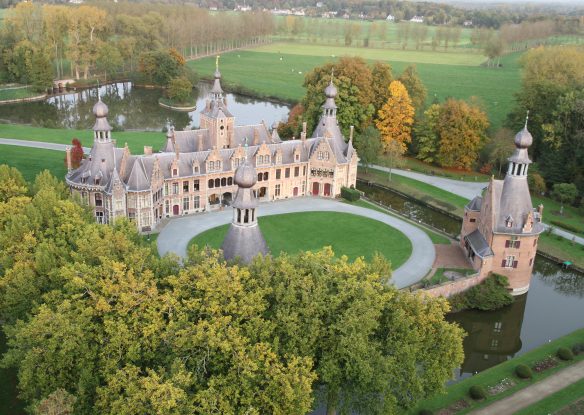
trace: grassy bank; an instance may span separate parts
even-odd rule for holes
[[[91,130],[55,129],[9,124],[0,124],[0,137],[17,139],[31,141],[38,141],[65,144],[71,144],[72,138],[78,138],[84,147],[91,147],[93,142],[93,133]],[[117,146],[122,147],[127,142],[132,153],[137,154],[143,154],[144,146],[153,146],[155,152],[166,143],[165,133],[158,132],[124,131],[122,132],[112,132],[112,136],[117,142]]]
[[[565,362],[560,361],[556,367],[548,369],[542,372],[535,372],[532,380],[521,380],[515,376],[514,370],[517,365],[522,363],[531,366],[556,353],[559,347],[571,347],[575,344],[584,342],[584,328],[574,332],[535,349],[520,356],[507,361],[448,387],[445,394],[436,396],[421,402],[414,409],[407,412],[412,415],[416,414],[422,409],[429,409],[434,411],[447,408],[458,401],[465,400],[470,406],[456,414],[468,413],[472,410],[486,406],[555,373],[559,370],[573,363],[584,360],[584,352],[577,356],[573,361]],[[468,395],[469,388],[474,385],[481,385],[486,388],[498,384],[505,379],[512,379],[515,385],[494,396],[490,396],[485,400],[481,402],[472,401]]]
[[[547,233],[543,233],[539,239],[538,246],[538,250],[565,261],[570,261],[577,266],[584,269],[584,245],[579,244],[557,235],[551,235]]]
[[[339,47],[289,43],[279,43],[252,50],[235,51],[223,54],[221,60],[221,69],[225,85],[235,85],[242,86],[260,96],[271,97],[291,101],[299,101],[304,95],[303,83],[306,72],[317,66],[334,59],[339,56],[354,55],[362,56],[372,62],[378,60],[390,63],[398,76],[408,64],[415,63],[420,76],[428,90],[428,103],[450,97],[467,99],[473,96],[479,98],[486,110],[494,128],[498,128],[514,106],[514,94],[520,87],[520,73],[517,61],[519,54],[506,55],[502,60],[502,67],[497,69],[480,66],[476,54],[451,53],[420,51],[402,51]],[[188,62],[202,77],[211,77],[214,71],[215,57],[210,57]],[[261,76],[257,76],[260,67]]]
[[[575,415],[584,413],[584,389],[584,379],[577,382],[526,408],[520,411],[515,413],[515,415],[548,415],[553,413],[558,415],[563,414],[567,415],[571,414]],[[576,404],[573,403],[577,401],[581,401]]]
[[[15,86],[11,87],[0,87],[0,101],[18,99],[33,97],[38,96],[43,94],[41,92],[33,91],[32,88],[24,86],[18,87]]]
[[[23,175],[27,181],[33,181],[37,174],[46,169],[58,178],[63,179],[67,171],[64,160],[65,156],[64,152],[59,151],[4,145],[0,145],[0,164],[7,164],[17,168]]]
[[[360,216],[345,213],[333,212],[304,212],[283,215],[259,216],[259,222],[263,234],[272,253],[276,255],[282,252],[293,254],[301,250],[317,250],[325,246],[331,246],[337,256],[346,255],[352,260],[360,256],[370,259],[375,252],[379,252],[391,261],[393,270],[397,268],[408,259],[412,251],[411,243],[407,237],[399,231],[378,221]],[[196,244],[200,247],[207,245],[213,248],[219,248],[227,232],[229,225],[224,225],[204,232],[194,237],[190,244]],[[375,238],[370,237],[375,234]]]

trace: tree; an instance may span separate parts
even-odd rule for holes
[[[25,195],[28,190],[26,182],[20,172],[15,168],[4,164],[0,164],[0,203],[6,203],[12,198]]]
[[[84,151],[81,142],[76,138],[72,138],[71,157],[72,168],[77,169],[80,165],[84,157]],[[66,158],[64,162],[67,162]]]
[[[531,172],[528,176],[528,185],[530,190],[533,194],[540,195],[544,195],[547,189],[547,187],[544,179],[539,173]]]
[[[411,142],[411,128],[413,123],[414,109],[406,89],[400,81],[392,81],[389,87],[390,97],[388,100],[378,112],[378,118],[376,125],[380,132],[384,143],[384,149],[387,150],[393,141],[398,144],[397,148],[400,154],[404,154],[407,148],[407,144]]]
[[[377,161],[382,148],[382,146],[379,131],[372,126],[369,126],[364,132],[356,136],[355,147],[357,149],[361,163],[365,166],[365,171],[368,172],[368,167]]]
[[[575,184],[571,183],[558,183],[553,185],[553,189],[551,195],[554,199],[558,200],[561,204],[560,211],[560,215],[563,215],[564,203],[572,204],[578,195],[578,190]]]
[[[498,130],[498,131],[489,143],[487,144],[486,149],[488,162],[492,163],[498,167],[498,175],[501,176],[503,167],[506,163],[508,158],[512,153],[515,147],[513,141],[514,135],[512,131],[505,128]]]
[[[96,60],[96,65],[98,70],[103,71],[106,82],[107,80],[108,73],[111,75],[116,73],[122,68],[123,64],[123,58],[120,52],[118,47],[106,42],[104,42],[99,48]]]
[[[30,81],[34,90],[41,92],[46,92],[47,88],[51,87],[53,83],[53,70],[49,59],[47,55],[40,51],[33,54],[32,62],[32,66],[30,74]]]
[[[286,139],[291,139],[292,137],[296,137],[300,134],[302,121],[303,117],[304,111],[302,104],[296,104],[290,111],[288,115],[288,119],[285,123],[280,123],[278,127],[278,133],[281,138]]]
[[[304,119],[307,123],[309,133],[313,130],[322,114],[322,106],[325,100],[324,91],[331,79],[331,75],[334,69],[334,82],[338,92],[335,102],[338,108],[337,117],[343,134],[347,136],[351,125],[355,126],[356,132],[361,132],[369,123],[374,112],[372,82],[372,75],[371,70],[363,59],[358,57],[344,57],[333,63],[328,63],[315,68],[306,74],[304,84],[306,88],[306,93],[301,103],[304,108]]]
[[[171,79],[178,77],[182,74],[184,63],[182,66],[180,60],[176,58],[175,52],[159,50],[158,51],[146,52],[140,56],[140,71],[148,77],[150,81],[161,86],[167,86]]]
[[[168,97],[175,102],[180,103],[186,103],[192,100],[192,85],[188,79],[184,77],[179,77],[171,80],[168,86],[167,93]]]
[[[63,389],[58,389],[46,398],[40,401],[35,410],[34,415],[72,415],[76,398]]]
[[[393,80],[392,69],[390,65],[385,63],[376,62],[371,69],[372,77],[373,103],[375,111],[375,116],[389,98],[389,85]]]
[[[427,163],[435,163],[438,150],[438,137],[437,124],[440,113],[441,106],[438,104],[432,104],[424,113],[422,118],[416,124],[414,133],[414,142],[417,152],[416,157],[421,160]]]
[[[427,90],[420,78],[417,72],[415,65],[408,65],[398,79],[405,87],[407,89],[409,96],[416,111],[420,111],[423,110],[427,94]]]
[[[476,105],[470,104],[462,100],[450,99],[441,105],[441,106],[436,128],[438,133],[439,142],[437,158],[438,163],[444,167],[451,167],[470,170],[478,158],[479,152],[484,144],[486,136],[485,134],[489,124],[487,116],[483,110]]]

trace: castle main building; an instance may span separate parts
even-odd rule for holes
[[[533,209],[527,181],[528,168],[531,163],[527,149],[531,146],[533,139],[527,128],[527,124],[515,137],[515,151],[509,159],[508,171],[504,180],[491,180],[484,195],[475,197],[465,208],[460,241],[461,246],[470,260],[475,270],[479,271],[481,277],[485,278],[491,272],[507,276],[513,296],[525,293],[529,288],[539,235],[544,230],[542,222],[543,206]]]
[[[275,200],[309,195],[335,198],[340,194],[341,188],[355,186],[356,182],[358,158],[352,144],[352,136],[346,143],[337,122],[335,98],[338,92],[332,81],[325,90],[326,99],[321,117],[312,137],[307,139],[305,124],[300,139],[281,140],[275,128],[270,129],[264,124],[238,126],[228,109],[220,83],[221,75],[217,68],[213,87],[200,116],[200,130],[179,131],[169,128],[165,144],[160,153],[153,153],[152,148],[144,146],[144,155],[132,155],[127,147],[117,148],[112,138],[111,127],[107,120],[108,108],[100,99],[92,109],[96,119],[94,127],[94,142],[89,155],[76,170],[71,168],[71,153],[67,150],[68,170],[66,181],[72,191],[93,208],[96,220],[100,223],[111,223],[117,218],[126,217],[135,222],[140,231],[152,230],[164,218],[217,209],[221,206],[231,204],[236,187],[233,179],[237,167],[244,162],[246,155],[257,171],[257,182],[252,189],[260,201]]]

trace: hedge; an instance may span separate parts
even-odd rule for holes
[[[341,196],[345,199],[352,202],[359,200],[361,195],[359,191],[355,189],[345,187],[341,187]]]
[[[520,364],[516,366],[515,371],[516,375],[520,378],[523,379],[527,379],[532,378],[533,374],[531,368],[528,366],[524,364]]]
[[[576,233],[580,233],[580,234],[584,233],[584,229],[574,225],[557,220],[550,220],[551,224],[569,231]]]

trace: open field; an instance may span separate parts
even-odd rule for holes
[[[89,130],[59,129],[53,129],[20,125],[8,124],[0,124],[0,137],[18,139],[22,140],[47,142],[65,144],[71,144],[72,138],[78,138],[84,147],[91,147],[93,140],[93,132]],[[134,154],[143,154],[144,146],[153,146],[154,151],[158,151],[166,141],[165,134],[161,132],[152,132],[130,131],[117,132],[113,131],[112,136],[117,142],[118,147],[122,147],[127,142],[131,152]]]
[[[59,179],[64,179],[66,173],[65,160],[65,153],[60,151],[21,147],[6,145],[0,145],[0,164],[7,164],[18,169],[27,181],[33,181],[38,173],[44,170],[48,170]]]
[[[514,105],[514,93],[518,91],[520,86],[520,72],[518,62],[519,53],[508,55],[502,58],[502,68],[489,68],[478,65],[480,56],[476,54],[448,53],[440,52],[376,50],[363,48],[324,47],[317,45],[300,45],[292,43],[279,43],[267,46],[265,49],[238,51],[223,54],[221,60],[221,70],[225,86],[237,86],[260,96],[269,97],[290,101],[300,101],[304,95],[304,75],[311,69],[343,55],[371,56],[370,61],[380,60],[392,64],[394,75],[399,75],[410,62],[415,63],[421,78],[428,90],[427,103],[451,97],[466,99],[475,96],[488,113],[493,129],[499,128]],[[211,77],[214,71],[215,59],[211,57],[188,62],[202,77]]]
[[[556,367],[548,369],[542,372],[535,372],[532,380],[519,380],[514,373],[515,367],[521,363],[530,366],[556,353],[557,349],[564,346],[570,348],[575,344],[584,342],[584,328],[541,346],[522,355],[495,366],[469,378],[463,380],[446,388],[446,394],[433,397],[421,402],[413,409],[406,413],[414,415],[422,409],[427,409],[435,411],[446,408],[463,398],[471,405],[467,408],[455,413],[460,414],[468,413],[472,410],[486,406],[511,394],[516,391],[524,388],[555,373],[559,370],[573,363],[584,360],[584,352],[579,355],[572,361],[566,362],[560,361]],[[514,386],[494,396],[490,396],[482,402],[473,401],[468,395],[469,388],[474,385],[481,385],[486,388],[497,384],[505,378],[511,379],[515,382]]]
[[[389,226],[371,219],[346,213],[332,212],[308,212],[268,216],[262,217],[260,212],[259,222],[263,234],[272,253],[277,255],[281,252],[286,252],[292,254],[302,250],[318,250],[325,246],[332,246],[333,250],[337,256],[346,255],[351,260],[361,256],[370,259],[375,252],[379,252],[392,262],[392,269],[396,269],[408,259],[412,250],[411,242],[404,234]],[[213,248],[219,248],[227,232],[229,225],[225,225],[204,232],[194,238],[189,244],[196,244],[200,247],[207,245]],[[351,238],[345,238],[350,233]],[[375,234],[375,238],[370,237]]]

